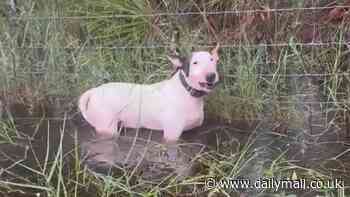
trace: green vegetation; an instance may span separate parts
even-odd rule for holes
[[[12,119],[11,119],[4,121],[0,121],[0,144],[5,143],[9,143],[13,144],[15,143],[14,138],[19,135],[18,134],[14,123]]]
[[[259,15],[238,14],[212,15],[205,17],[204,12],[212,12],[226,10],[244,10],[251,4],[251,9],[262,10],[280,6],[303,7],[292,2],[285,5],[262,3],[258,4],[220,1],[208,1],[205,5],[195,1],[185,3],[180,1],[147,1],[143,0],[133,1],[109,0],[102,2],[82,0],[55,2],[48,4],[38,1],[28,1],[18,4],[17,18],[13,20],[4,20],[1,24],[0,54],[1,72],[1,88],[7,92],[27,85],[37,95],[45,96],[49,95],[75,97],[85,89],[109,81],[123,81],[143,83],[150,83],[166,78],[172,72],[166,57],[173,49],[156,46],[175,46],[185,55],[192,49],[209,49],[197,46],[213,45],[217,42],[222,44],[220,66],[223,83],[211,99],[209,106],[211,117],[230,121],[230,119],[254,119],[277,99],[290,95],[290,79],[287,74],[331,74],[331,76],[318,76],[324,95],[328,95],[328,101],[347,101],[349,77],[337,74],[348,73],[348,57],[344,43],[348,37],[349,23],[334,21],[325,13],[323,17],[331,22],[325,23],[316,19],[311,22],[318,25],[315,30],[303,24],[303,20],[309,20],[309,14],[299,10],[296,20],[286,20],[293,15],[289,12],[263,12]],[[307,36],[314,31],[314,47]],[[172,15],[177,12],[192,12],[194,15]],[[228,103],[235,103],[231,107],[220,108]],[[326,45],[316,45],[321,42],[334,44]],[[151,15],[156,13],[164,13],[164,15]],[[6,8],[1,11],[6,15]]]
[[[292,161],[286,160],[286,152],[281,152],[272,160],[263,162],[257,153],[265,150],[253,147],[257,131],[253,131],[247,142],[243,143],[232,137],[230,131],[220,128],[227,133],[226,140],[222,139],[218,144],[209,151],[197,156],[194,160],[200,170],[194,175],[184,178],[178,179],[174,173],[164,177],[160,180],[152,181],[144,178],[136,166],[129,168],[122,168],[118,167],[107,175],[101,174],[91,170],[85,165],[80,152],[80,147],[77,134],[73,129],[69,127],[65,119],[60,122],[60,127],[47,121],[39,121],[33,126],[42,132],[47,132],[47,136],[40,143],[39,149],[34,142],[24,149],[24,156],[19,159],[13,161],[13,165],[3,170],[3,177],[0,181],[0,194],[5,195],[14,195],[19,192],[23,192],[29,196],[38,194],[45,196],[62,196],[66,197],[85,196],[162,196],[194,195],[205,196],[210,195],[236,196],[239,194],[232,188],[219,188],[207,191],[204,184],[211,178],[217,180],[223,180],[227,178],[237,179],[250,178],[256,178],[257,171],[251,172],[252,177],[246,176],[242,178],[242,174],[249,173],[251,166],[257,162],[265,163],[261,176],[266,178],[285,179],[303,179],[307,181],[316,180],[328,180],[332,178],[324,172],[307,168],[296,164]],[[321,196],[329,197],[341,196],[342,190],[323,188],[318,191]],[[64,145],[68,135],[73,135],[73,148],[66,149]],[[287,192],[276,193],[272,191],[276,197],[293,196]],[[256,195],[262,194],[271,191],[267,189],[259,191]],[[32,153],[33,161],[27,161]],[[56,135],[53,139],[51,135]],[[12,160],[12,156],[7,156]],[[22,171],[14,169],[22,169]]]

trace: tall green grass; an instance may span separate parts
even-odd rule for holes
[[[203,196],[210,195],[235,196],[240,194],[233,188],[218,188],[210,190],[205,189],[205,182],[210,178],[217,180],[250,178],[245,174],[258,162],[262,162],[261,159],[266,159],[263,170],[261,175],[267,178],[284,179],[289,178],[293,179],[302,178],[309,180],[330,180],[329,176],[320,170],[311,169],[298,165],[294,161],[286,159],[286,152],[281,152],[272,160],[261,157],[266,147],[255,148],[256,135],[261,131],[255,130],[247,141],[243,142],[233,137],[232,131],[223,129],[227,136],[223,135],[221,140],[209,151],[196,156],[197,170],[192,176],[179,179],[172,173],[159,180],[155,181],[144,179],[133,167],[129,168],[118,167],[119,170],[108,175],[95,172],[89,169],[84,163],[83,156],[79,153],[80,145],[74,128],[68,127],[65,118],[60,125],[52,124],[48,121],[39,122],[35,127],[43,127],[47,130],[40,130],[46,133],[46,142],[40,144],[41,149],[35,148],[35,140],[26,149],[23,159],[13,161],[13,165],[2,172],[7,174],[5,179],[0,179],[0,193],[9,193],[20,192],[24,194],[38,194],[50,197],[104,196],[108,197],[115,196],[163,196],[196,195]],[[342,190],[327,189],[319,189],[320,195],[327,197],[332,197],[336,194],[341,195]],[[293,196],[293,192],[289,192],[262,190],[256,194],[261,195],[267,192],[276,196]],[[74,138],[73,146],[64,149],[68,135]],[[44,154],[43,158],[36,156],[41,154],[42,150]],[[258,172],[250,172],[254,175]]]
[[[166,1],[156,2],[145,0],[133,1],[111,0],[100,2],[78,0],[70,2],[53,2],[49,4],[39,1],[18,2],[17,20],[3,20],[1,26],[3,30],[0,41],[1,87],[6,90],[12,90],[20,87],[27,86],[34,91],[38,91],[35,95],[50,95],[76,97],[85,89],[109,81],[121,81],[143,83],[150,83],[167,78],[173,69],[165,57],[172,51],[166,48],[145,49],[139,48],[122,49],[112,47],[125,46],[134,46],[171,45],[179,47],[182,52],[188,53],[192,46],[211,44],[217,42],[224,44],[230,37],[223,37],[217,40],[221,34],[214,35],[210,29],[214,28],[202,15],[150,17],[148,14],[182,11],[213,11],[218,11],[224,8],[243,9],[245,4],[238,2],[209,1],[204,4],[197,2],[182,3]],[[208,109],[213,116],[227,120],[238,118],[254,119],[275,100],[290,93],[287,74],[326,73],[336,74],[349,71],[346,67],[347,57],[344,46],[304,47],[292,44],[299,41],[293,31],[284,31],[285,27],[291,30],[293,21],[286,20],[290,13],[284,15],[271,15],[276,22],[272,25],[265,25],[255,17],[251,32],[241,31],[233,42],[234,46],[222,48],[219,68],[223,83],[210,98]],[[325,94],[333,101],[348,93],[345,87],[349,81],[346,77],[335,75],[324,79]],[[269,32],[261,43],[277,42],[290,43],[285,47],[269,47],[257,46],[253,48],[248,45],[256,44],[255,38],[257,27],[263,32]],[[325,26],[326,31],[337,30],[336,36],[329,37],[330,41],[343,42],[349,26],[345,23],[338,26]],[[235,31],[246,19],[231,14],[227,19],[232,18],[240,23],[234,23],[234,27],[225,26],[221,27],[224,31]],[[95,18],[60,18],[60,16],[108,16],[113,15],[129,15],[121,18],[99,17]],[[11,34],[11,23],[16,25],[15,33]],[[212,23],[226,19],[218,16]],[[260,77],[259,74],[269,74],[273,77]],[[288,7],[298,6],[289,1]],[[27,17],[45,17],[40,19],[31,19]],[[266,3],[270,7],[279,5]],[[194,47],[195,51],[203,48]],[[50,15],[54,18],[44,18]]]
[[[12,118],[8,118],[10,119],[4,120],[0,119],[0,144],[6,143],[15,144],[15,138],[20,136],[16,128],[16,126]]]

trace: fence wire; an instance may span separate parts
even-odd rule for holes
[[[197,12],[178,12],[174,13],[168,12],[148,14],[113,14],[109,15],[87,16],[26,16],[25,18],[21,17],[12,17],[11,20],[63,20],[69,19],[80,20],[92,19],[119,18],[128,18],[147,17],[151,17],[174,16],[182,16],[205,15],[218,15],[241,14],[263,13],[276,12],[282,12],[305,11],[313,11],[322,10],[337,9],[335,8],[341,9],[345,9],[350,8],[350,6],[341,6],[337,5],[337,6],[310,7],[306,7],[284,8],[275,8],[261,9],[241,10],[237,10],[215,11],[211,11],[205,12],[207,11]]]
[[[327,46],[346,46],[350,51],[350,41],[348,42],[313,42],[305,43],[299,42],[293,43],[295,42],[285,43],[275,43],[267,44],[263,43],[259,44],[223,44],[219,46],[222,48],[240,48],[244,47],[248,48],[281,47],[285,47],[296,46],[307,47],[320,46],[318,47]],[[23,46],[13,47],[11,48],[24,49],[83,49],[90,50],[88,49],[99,50],[103,49],[114,50],[138,49],[153,49],[168,48],[170,49],[174,47],[173,45],[139,45],[137,46],[107,46],[85,47],[58,47],[36,46]],[[193,47],[204,48],[213,48],[217,45],[192,45]],[[4,46],[0,46],[0,48],[7,48]]]
[[[348,101],[299,101],[281,101],[277,102],[273,101],[274,103],[272,104],[277,104],[286,106],[287,105],[302,105],[306,106],[313,105],[318,105],[322,106],[327,105],[337,106],[342,105],[350,105],[350,100]],[[23,117],[19,116],[13,117],[13,119],[18,120],[26,120],[30,121],[41,120],[63,121],[66,120],[79,120],[75,118],[79,115],[76,111],[74,114],[66,116],[66,115],[51,117],[31,117],[25,116]],[[262,117],[256,117],[251,121],[262,121],[267,120]],[[235,118],[230,120],[239,121],[244,120],[246,119],[238,118]],[[347,110],[342,108],[341,109],[342,112],[347,112]],[[270,102],[265,102],[265,104],[266,104]]]
[[[259,78],[274,77],[278,76],[279,77],[322,77],[330,77],[335,76],[346,77],[350,76],[350,73],[310,73],[296,74],[298,73],[284,74],[277,73],[275,74],[267,74],[253,73],[248,75],[253,76],[255,76]],[[24,71],[17,73],[16,77],[17,76],[18,77],[25,74],[29,74],[38,75],[44,74],[48,71]],[[57,71],[50,71],[50,74],[61,74],[61,72]],[[232,74],[227,74],[224,76],[233,78],[236,76]],[[72,75],[76,75],[76,73],[67,73],[65,74]],[[266,64],[261,64],[264,65]]]
[[[349,13],[350,6],[340,6],[324,6],[318,7],[314,6],[310,7],[280,8],[268,8],[244,10],[207,11],[189,12],[165,12],[146,14],[119,14],[99,15],[97,16],[93,15],[71,16],[35,16],[15,17],[11,17],[8,19],[16,21],[45,20],[85,20],[102,19],[125,18],[152,17],[172,17],[195,16],[226,15],[254,14],[257,13],[275,13],[301,11],[322,11],[336,9],[348,9],[347,13]],[[304,47],[317,47],[340,46],[346,46],[349,53],[350,51],[350,41],[345,41],[344,40],[337,42],[319,42],[315,41],[309,42],[292,42],[248,44],[237,43],[231,44],[221,44],[220,48],[226,48],[226,49],[243,47],[248,48],[289,47],[293,46]],[[22,46],[16,47],[11,46],[11,48],[24,49],[67,49],[100,50],[104,49],[113,50],[142,49],[155,49],[172,48],[175,46],[168,44],[153,44],[149,45],[140,45],[134,46],[130,45],[120,46],[97,46],[93,47],[91,46],[71,47],[73,46],[65,47],[31,46]],[[308,73],[272,74],[255,73],[250,75],[263,78],[279,76],[277,77],[329,77],[336,76],[349,77],[350,73]],[[350,100],[336,101],[317,101],[313,102],[307,101],[302,101],[285,101],[278,102],[278,104],[287,105],[297,104],[310,105],[316,104],[321,105],[350,105]],[[44,74],[46,71],[33,71],[31,72],[26,72],[16,73],[18,78],[22,73],[39,74]],[[216,45],[193,45],[193,47],[204,48],[212,48]],[[44,118],[48,120],[64,120],[61,118],[52,117],[54,118]],[[10,47],[1,45],[0,49]],[[288,97],[291,100],[293,95]],[[16,119],[21,119],[21,117],[16,117]],[[263,104],[270,103],[266,101]],[[269,63],[261,63],[265,65]],[[28,117],[24,117],[24,119],[28,119]],[[233,75],[229,77],[235,77]]]

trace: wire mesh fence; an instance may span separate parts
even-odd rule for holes
[[[115,73],[120,72],[130,72],[131,81],[145,82],[146,76],[153,74],[152,68],[156,68],[160,73],[169,68],[164,67],[164,57],[157,66],[157,62],[147,66],[147,61],[159,61],[159,56],[163,56],[174,48],[173,31],[183,31],[173,27],[175,21],[190,17],[188,26],[194,26],[192,18],[202,18],[204,29],[199,27],[199,32],[203,31],[207,40],[191,41],[191,37],[185,42],[192,48],[214,48],[216,42],[221,43],[222,55],[222,74],[224,81],[223,92],[244,100],[259,97],[255,102],[271,106],[276,97],[288,100],[277,101],[280,105],[297,103],[341,106],[345,108],[349,103],[349,91],[347,87],[350,81],[348,69],[350,44],[349,23],[349,12],[350,6],[348,2],[336,3],[331,2],[321,5],[320,1],[310,1],[311,3],[290,7],[271,4],[267,6],[254,6],[250,9],[246,6],[209,10],[198,8],[197,11],[183,9],[137,12],[80,12],[76,15],[70,11],[59,12],[53,11],[51,15],[47,15],[17,11],[14,15],[9,14],[4,24],[12,25],[16,34],[4,34],[0,47],[2,51],[3,63],[7,68],[3,70],[7,75],[6,83],[13,80],[24,81],[46,80],[54,87],[61,82],[63,88],[73,86],[81,80],[80,76],[85,70],[89,70],[87,75],[93,78],[89,81],[85,79],[83,88],[79,85],[78,91],[92,85],[101,83],[100,77],[106,81],[122,81],[126,78],[118,78]],[[92,37],[98,37],[98,31],[89,28],[97,23],[105,23],[110,26],[114,24],[118,26],[119,19],[130,19],[126,24],[130,23],[140,17],[147,22],[141,23],[160,31],[163,35],[162,39],[143,42],[104,42]],[[322,91],[322,95],[319,101],[306,101],[294,99],[304,89],[299,89],[290,81],[297,80],[301,81],[310,78],[316,79],[319,87]],[[75,33],[65,27],[71,22],[80,30],[83,29],[87,38],[83,39],[80,34],[69,41],[65,40]],[[131,61],[135,54],[139,54],[143,59],[136,63]],[[115,69],[122,64],[131,66],[135,70],[125,69]],[[243,92],[244,87],[252,88],[254,86],[258,88],[249,92]],[[53,95],[67,95],[66,90],[57,94],[54,90]],[[194,27],[188,34],[199,34],[194,29],[198,27]],[[52,53],[63,53],[62,57],[57,57]],[[164,74],[154,79],[164,79]],[[31,29],[31,25],[37,29],[37,33]],[[170,20],[161,20],[170,16]],[[116,23],[107,22],[116,19]],[[125,34],[134,34],[131,30]],[[265,90],[257,93],[258,89]],[[93,65],[97,61],[103,62]],[[120,31],[125,27],[121,25]],[[266,94],[260,98],[261,93]],[[254,33],[252,37],[250,31]],[[141,53],[150,53],[145,55]]]
[[[70,19],[83,20],[87,19],[116,18],[127,18],[146,17],[169,16],[180,16],[203,15],[207,16],[210,15],[220,15],[235,14],[233,15],[242,14],[268,13],[279,12],[283,13],[287,12],[304,11],[320,11],[334,9],[349,9],[350,7],[349,5],[342,6],[338,5],[332,6],[308,7],[283,8],[274,8],[262,9],[240,10],[236,10],[214,11],[188,12],[183,12],[171,13],[167,12],[163,13],[141,14],[113,14],[109,15],[87,16],[41,16],[17,17],[13,17],[10,19],[17,20],[63,20]]]

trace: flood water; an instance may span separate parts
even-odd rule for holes
[[[53,109],[35,110],[30,114],[24,105],[17,104],[10,106],[8,110],[11,114],[18,132],[13,143],[0,143],[0,179],[9,182],[27,182],[34,179],[33,170],[42,171],[46,162],[54,161],[62,143],[62,154],[65,160],[63,173],[69,173],[68,169],[73,167],[75,145],[78,145],[81,162],[91,170],[101,174],[107,174],[115,167],[133,167],[137,166],[143,179],[154,181],[160,180],[171,173],[177,176],[180,180],[198,172],[195,161],[196,155],[215,150],[222,146],[226,142],[235,143],[237,151],[246,143],[252,143],[251,149],[256,156],[242,169],[240,176],[252,179],[257,179],[265,175],[266,164],[269,164],[281,155],[295,165],[320,171],[343,179],[346,183],[350,183],[350,142],[346,135],[346,130],[331,123],[315,129],[311,133],[304,128],[296,128],[269,121],[238,121],[228,124],[207,120],[203,126],[183,133],[179,146],[179,155],[175,162],[169,161],[165,153],[165,149],[161,142],[162,132],[142,130],[138,131],[132,130],[121,130],[120,135],[113,138],[97,137],[92,128],[82,119],[78,113],[66,113],[61,108]],[[303,196],[314,196],[315,193],[303,192]],[[27,195],[21,194],[23,196],[31,196],[30,191]],[[259,191],[246,191],[254,193]]]

